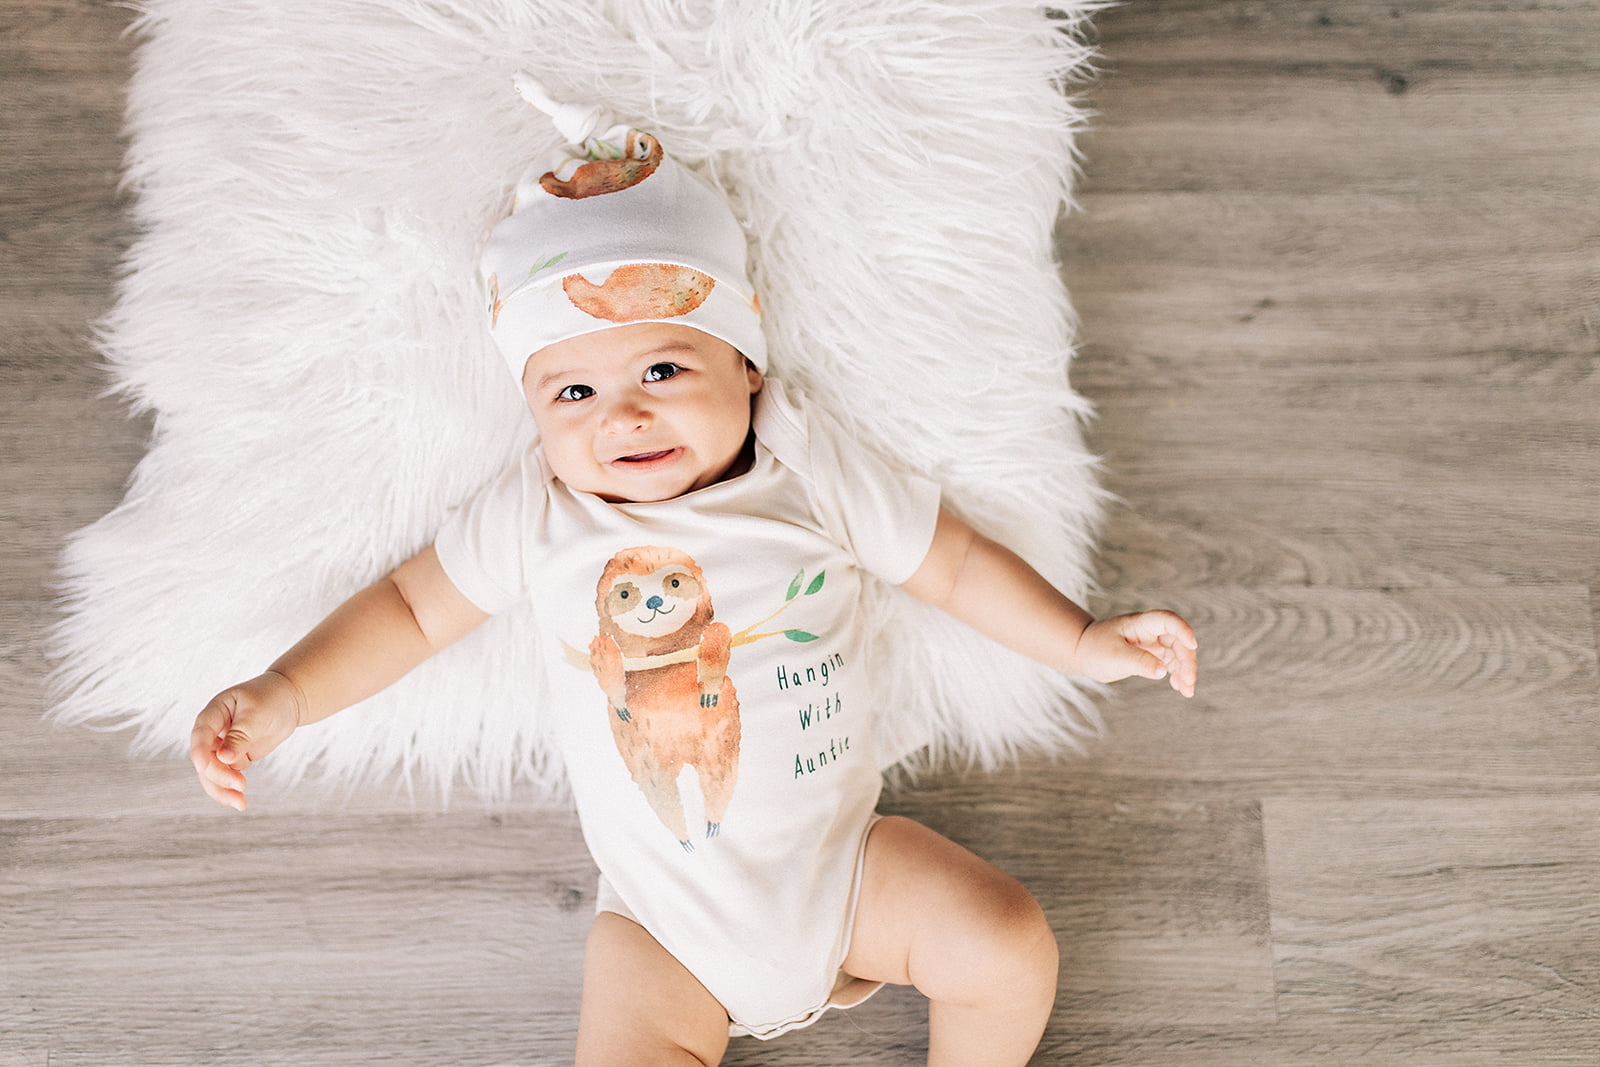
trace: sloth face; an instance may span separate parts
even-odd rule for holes
[[[624,633],[645,638],[659,638],[673,633],[694,620],[701,593],[701,586],[686,567],[674,564],[659,569],[647,575],[624,575],[617,578],[605,599],[605,611],[615,626]]]

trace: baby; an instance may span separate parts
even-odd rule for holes
[[[930,999],[930,1063],[1024,1064],[1041,1037],[1056,995],[1057,944],[1038,904],[1016,880],[915,821],[875,816],[881,781],[873,738],[876,709],[867,694],[859,600],[866,574],[891,583],[1050,667],[1100,680],[1165,677],[1187,697],[1196,685],[1196,637],[1183,619],[1162,610],[1096,621],[1017,557],[942,509],[937,486],[857,447],[826,414],[768,377],[759,306],[746,275],[744,235],[721,193],[665,154],[655,137],[619,126],[596,136],[597,114],[553,105],[523,81],[524,94],[550,112],[578,152],[521,182],[515,211],[497,227],[483,255],[491,332],[538,426],[538,446],[445,521],[433,544],[342,605],[261,675],[219,693],[196,718],[190,752],[203,789],[218,802],[243,810],[247,770],[297,730],[377,692],[496,613],[532,596],[552,702],[550,711],[588,845],[601,872],[598,910],[587,944],[577,1047],[579,1064],[718,1063],[732,1033],[773,1037],[892,983],[913,985]]]

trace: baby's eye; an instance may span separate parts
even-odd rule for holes
[[[584,385],[569,385],[561,390],[557,395],[557,400],[571,402],[579,401],[594,395],[594,391],[591,387]]]
[[[645,373],[644,378],[645,382],[658,382],[667,380],[677,375],[682,368],[676,364],[669,362],[662,362],[650,366]]]

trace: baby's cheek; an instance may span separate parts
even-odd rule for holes
[[[582,461],[581,449],[570,433],[563,432],[559,429],[540,426],[540,447],[553,474],[562,481],[576,488],[582,484],[584,472],[587,468]]]

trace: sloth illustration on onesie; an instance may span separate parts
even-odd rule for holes
[[[705,838],[716,837],[737,781],[740,729],[738,696],[727,673],[733,633],[726,624],[713,621],[712,599],[701,569],[687,554],[671,548],[643,547],[621,552],[610,560],[597,587],[596,604],[601,632],[589,646],[590,665],[609,705],[611,730],[622,759],[658,817],[687,851],[693,851],[677,782],[685,766],[694,767],[705,802]]]

